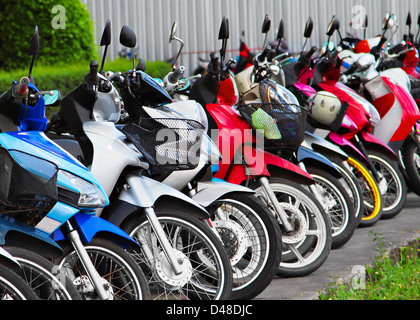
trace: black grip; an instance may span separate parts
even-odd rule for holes
[[[404,50],[405,46],[405,44],[401,43],[399,44],[398,44],[390,48],[388,51],[389,54],[395,54],[399,53],[399,52]]]
[[[317,50],[317,48],[318,47],[314,46],[304,55],[307,60],[311,59],[314,54]]]
[[[211,54],[210,52],[210,59],[211,61],[208,67],[209,67],[209,71],[215,73],[219,72],[219,57],[216,52],[212,52]]]
[[[270,46],[267,46],[263,51],[262,53],[257,56],[257,60],[260,62],[264,62],[264,61],[268,56],[271,52],[271,50],[272,50]]]
[[[178,81],[181,77],[184,72],[185,68],[183,67],[181,67],[176,69],[168,75],[168,79],[170,83],[174,84],[178,82]]]
[[[99,64],[96,60],[92,60],[94,61],[91,61],[90,66],[89,79],[91,83],[96,83],[97,81],[97,76]]]

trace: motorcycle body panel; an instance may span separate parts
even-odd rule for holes
[[[277,156],[258,148],[259,143],[252,130],[244,119],[229,105],[215,104],[207,104],[207,110],[216,121],[219,129],[216,143],[222,155],[222,160],[219,164],[219,171],[214,177],[233,183],[241,183],[246,180],[248,175],[253,177],[260,176],[270,177],[271,173],[268,167],[278,170],[288,177],[295,181],[299,181],[306,184],[310,184],[314,183],[312,177],[306,172],[297,166]],[[246,167],[246,171],[235,167],[244,165],[243,161],[245,161]]]
[[[386,96],[390,97],[389,99],[385,101],[379,97],[375,96],[375,91],[366,83],[367,90],[372,91],[373,98],[377,98],[380,103],[373,101],[373,103],[378,110],[382,119],[378,126],[374,128],[374,135],[387,143],[393,142],[404,141],[410,133],[414,125],[420,117],[420,114],[416,103],[408,91],[401,86],[397,84],[388,77],[382,76],[381,78],[384,84],[388,88],[389,92]],[[390,98],[392,93],[394,99]]]
[[[337,177],[341,177],[341,173],[331,161],[323,155],[312,150],[301,146],[301,147],[298,148],[297,153],[297,161],[299,162],[303,162],[304,164],[309,163],[315,164],[316,166],[323,167],[327,167],[329,172],[334,173]]]
[[[305,132],[305,136],[304,141],[302,145],[310,148],[322,154],[324,154],[324,152],[337,156],[345,161],[348,157],[348,155],[340,148],[336,145],[316,135],[309,132]]]
[[[230,193],[237,192],[251,193],[252,194],[256,192],[251,189],[239,185],[235,185],[230,183],[225,182],[209,181],[204,182],[198,182],[197,187],[197,191],[192,197],[192,199],[204,207],[207,207],[215,201],[226,195]]]
[[[49,257],[59,257],[62,253],[61,247],[47,235],[39,230],[16,220],[10,217],[1,215],[0,218],[0,246],[9,245],[16,245],[28,248],[30,250]]]
[[[93,215],[89,215],[81,213],[77,213],[73,218],[72,223],[73,223],[73,227],[77,228],[78,231],[83,243],[86,245],[88,245],[96,235],[101,234],[101,236],[106,236],[106,234],[110,234],[112,240],[126,249],[138,248],[138,244],[127,234],[119,228],[113,224],[103,219],[97,217]],[[52,236],[55,241],[65,240],[65,236],[63,234],[61,230],[57,230]]]
[[[134,185],[130,183],[130,188],[124,188],[119,195],[119,200],[129,203],[137,207],[144,208],[149,208],[154,206],[158,199],[162,197],[176,199],[185,203],[193,206],[200,211],[205,218],[208,218],[208,214],[206,210],[190,198],[179,191],[171,187],[149,178],[142,176],[136,177],[137,183]]]

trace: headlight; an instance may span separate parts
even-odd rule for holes
[[[372,127],[376,127],[379,123],[381,121],[381,117],[376,108],[371,104],[369,106],[369,111],[371,118],[370,117],[369,121]]]
[[[78,202],[78,207],[83,207],[96,208],[105,206],[107,204],[107,200],[104,195],[102,191],[95,185],[83,179],[64,170],[60,170],[60,173],[64,175],[79,191],[80,195]]]
[[[207,134],[203,134],[202,147],[201,145],[202,149],[207,155],[209,163],[215,164],[220,162],[222,158],[221,154],[217,146],[216,145]]]
[[[381,121],[381,117],[376,108],[367,100],[363,97],[353,92],[354,91],[344,89],[345,92],[352,96],[354,100],[358,103],[363,106],[363,107],[370,115],[370,117],[369,121],[372,127],[376,127],[379,123]]]

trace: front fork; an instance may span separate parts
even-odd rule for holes
[[[106,289],[104,284],[102,278],[97,271],[90,258],[85,247],[82,242],[79,234],[77,230],[73,229],[73,227],[69,221],[67,221],[67,237],[70,241],[74,249],[82,264],[85,269],[90,280],[93,285],[98,296],[102,300],[109,300],[113,298],[110,294],[110,291]]]
[[[380,191],[382,195],[386,192],[386,182],[379,174],[377,170],[369,157],[369,155],[362,142],[359,138],[357,134],[355,137],[357,147],[358,147],[359,151],[363,154],[366,159],[368,163],[368,167],[371,172],[374,179],[377,183]]]
[[[156,215],[155,211],[152,207],[144,208],[146,216],[157,239],[160,244],[165,255],[172,268],[175,275],[179,275],[182,273],[182,269],[181,264],[184,262],[176,258],[173,247],[171,245]],[[139,190],[144,190],[143,186],[137,176],[133,175],[127,177],[127,181],[128,185]],[[148,249],[146,245],[143,245],[144,250],[145,254],[150,261],[154,261],[155,257],[152,250]],[[140,196],[144,197],[148,194],[137,195],[137,194],[133,196]],[[141,201],[137,202],[141,204]]]
[[[265,177],[260,177],[258,180],[267,197],[270,201],[279,217],[284,228],[287,232],[289,232],[293,231],[293,229],[289,221],[287,213],[284,210],[281,206],[275,194],[271,188],[268,179]]]

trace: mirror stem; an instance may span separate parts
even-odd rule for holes
[[[135,74],[136,70],[136,66],[134,52],[134,47],[132,50],[132,54],[133,68],[133,75]]]
[[[102,75],[104,75],[104,65],[107,52],[108,48],[108,44],[107,47],[106,45],[104,49],[104,53],[103,55],[101,67],[99,73]]]
[[[308,40],[308,38],[305,38],[305,40],[304,44],[302,48],[302,52],[303,52],[307,44]]]
[[[35,55],[33,55],[32,58],[31,64],[30,66],[28,78],[29,78],[32,83],[33,78],[32,80],[32,72],[35,60]]]

